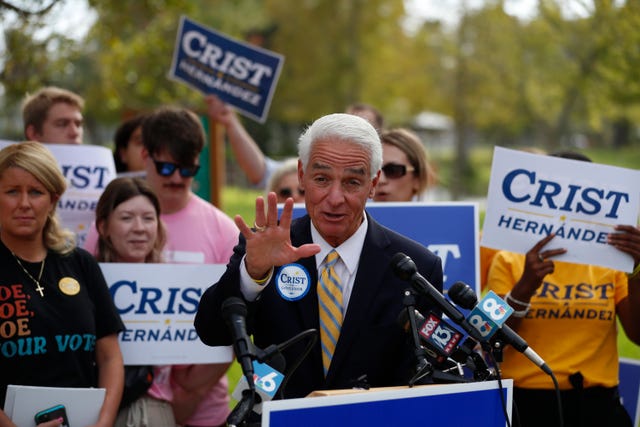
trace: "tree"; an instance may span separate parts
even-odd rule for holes
[[[61,0],[33,0],[25,2],[0,0],[0,17],[2,17],[6,11],[18,13],[21,17],[36,16],[44,16]]]

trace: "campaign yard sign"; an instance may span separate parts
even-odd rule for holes
[[[551,233],[557,234],[545,248],[566,248],[567,253],[553,258],[558,261],[597,265],[627,272],[633,271],[633,258],[607,244],[607,234],[615,232],[614,227],[620,224],[636,225],[638,220],[640,193],[638,186],[640,179],[640,171],[507,149],[497,146],[494,151],[482,240],[483,246],[524,254],[545,236]]]
[[[284,60],[283,56],[259,47],[232,38],[195,22],[183,16],[180,21],[169,78],[182,82],[205,94],[216,94],[220,99],[229,104],[245,115],[262,123],[266,120],[267,115]]]
[[[117,309],[125,325],[125,330],[118,335],[125,365],[148,365],[215,363],[230,362],[234,357],[230,346],[210,347],[201,342],[195,330],[193,323],[200,299],[205,290],[218,280],[227,267],[221,264],[192,264],[100,263],[101,267]]]

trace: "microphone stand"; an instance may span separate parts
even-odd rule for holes
[[[256,402],[256,397],[258,397],[254,389],[247,389],[242,391],[242,399],[236,405],[227,418],[227,425],[230,427],[236,427],[240,426],[245,427],[254,426],[259,427],[261,423],[259,422],[256,424],[246,420],[247,417],[251,412]]]
[[[425,349],[422,346],[420,342],[415,314],[416,299],[414,291],[410,289],[406,289],[404,292],[403,304],[407,312],[414,348],[414,353],[417,362],[416,365],[415,373],[409,381],[408,385],[411,387],[415,385],[418,381],[427,376],[431,376],[434,371],[432,365],[428,362]]]
[[[317,339],[317,329],[308,329],[300,333],[286,341],[278,345],[272,344],[263,350],[255,346],[251,358],[261,363],[269,363],[276,362],[278,365],[273,368],[281,372],[285,370],[286,363],[281,351],[303,339],[309,337],[311,338],[303,355],[288,371],[284,373],[285,379],[281,385],[278,394],[282,399],[287,379],[296,369],[315,343]],[[253,410],[254,406],[262,401],[260,395],[256,393],[255,388],[250,386],[251,388],[242,391],[242,398],[236,405],[227,418],[227,425],[230,427],[261,427],[261,419],[255,420],[257,415]]]

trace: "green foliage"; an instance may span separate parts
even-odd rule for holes
[[[503,12],[503,1],[487,0],[482,8],[460,9],[460,25],[452,28],[438,22],[427,22],[410,32],[403,24],[405,13],[403,0],[306,0],[295,2],[287,0],[144,0],[129,2],[87,0],[98,17],[86,39],[78,42],[59,34],[35,37],[48,24],[43,16],[29,16],[3,28],[6,42],[0,60],[3,108],[17,112],[23,95],[49,83],[72,89],[87,98],[85,116],[88,127],[113,127],[131,111],[145,111],[163,104],[180,104],[200,111],[203,107],[201,93],[167,78],[179,20],[182,15],[243,41],[251,34],[263,37],[260,44],[286,57],[267,124],[248,126],[259,144],[270,156],[289,154],[293,130],[328,112],[341,111],[354,100],[375,104],[385,115],[389,126],[410,126],[416,113],[427,109],[453,116],[457,132],[455,157],[444,159],[463,173],[445,177],[458,196],[479,194],[485,179],[470,150],[480,144],[512,146],[535,145],[555,150],[578,134],[588,136],[591,146],[632,145],[638,138],[634,125],[640,121],[640,80],[636,77],[640,61],[639,2],[584,2],[585,14],[568,18],[561,13],[562,0],[547,0],[539,4],[537,16],[523,22]],[[86,132],[89,139],[99,132]]]
[[[471,168],[471,173],[465,186],[469,190],[466,196],[471,197],[485,197],[487,194],[490,176],[493,151],[493,146],[478,145],[469,151],[469,161]],[[595,147],[582,150],[574,149],[583,153],[589,157],[596,163],[632,169],[637,169],[640,164],[640,151],[635,147],[622,147],[616,150]],[[446,153],[435,152],[431,155],[433,163],[438,166],[439,181],[443,187],[448,188],[454,175],[458,173],[456,167],[454,153],[450,152]]]

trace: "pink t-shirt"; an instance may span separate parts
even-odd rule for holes
[[[164,260],[169,263],[194,263],[227,264],[238,241],[239,231],[234,222],[220,210],[193,193],[186,207],[176,213],[160,216],[167,229],[167,244],[165,245]],[[203,400],[186,424],[196,426],[208,426],[224,424],[229,412],[229,398],[227,378],[225,374]],[[169,401],[173,398],[170,382],[171,366],[156,366],[154,382],[148,392],[152,397]],[[94,225],[86,237],[84,248],[95,254],[97,250],[98,233]],[[181,369],[181,366],[174,366],[174,369]]]

